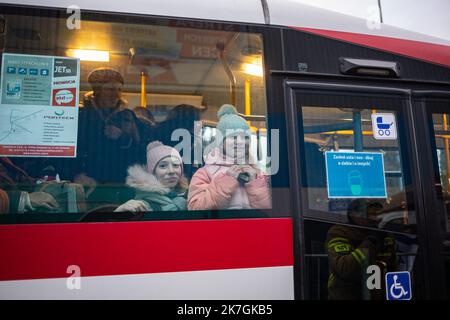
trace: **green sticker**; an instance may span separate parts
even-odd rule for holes
[[[341,245],[337,245],[335,246],[335,250],[337,253],[344,252],[349,252],[350,250],[350,246],[347,244],[339,244]]]

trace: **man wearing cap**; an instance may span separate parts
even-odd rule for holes
[[[136,119],[133,112],[126,109],[127,102],[122,97],[123,79],[120,73],[110,68],[99,68],[94,70],[89,74],[88,79],[93,91],[87,93],[84,98],[84,108],[89,109],[96,117],[102,121],[104,135],[111,140],[122,140],[120,145],[125,148],[129,147],[133,141],[138,142],[140,141],[139,133],[134,122]],[[123,119],[119,120],[121,114]],[[122,114],[121,112],[128,110]]]
[[[138,120],[134,112],[126,108],[127,102],[122,98],[123,79],[122,74],[111,68],[97,68],[88,75],[88,80],[93,90],[85,95],[82,108],[80,108],[79,121],[78,146],[77,157],[79,161],[75,181],[84,185],[93,186],[106,183],[124,183],[127,167],[145,157],[140,146],[140,137],[138,127]]]

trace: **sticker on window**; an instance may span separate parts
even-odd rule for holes
[[[64,57],[3,53],[2,58],[2,67],[0,81],[0,128],[5,129],[0,131],[0,156],[17,157],[76,157],[78,125],[78,112],[80,65],[79,59]]]
[[[372,121],[373,137],[378,140],[397,140],[397,131],[395,115],[392,113],[374,113],[371,115]]]
[[[327,184],[328,198],[335,198],[387,198],[385,175],[383,153],[345,152],[337,152],[329,151],[325,153],[326,162]]]

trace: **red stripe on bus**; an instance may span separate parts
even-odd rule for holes
[[[288,218],[269,218],[265,219],[245,219],[127,222],[17,225],[0,225],[0,280],[18,280],[68,277],[67,267],[74,264],[80,267],[82,276],[97,276],[226,269],[262,267],[289,266],[293,265],[293,254],[292,221]]]
[[[296,27],[291,27],[295,29],[312,33],[336,39],[347,41],[353,43],[367,46],[415,58],[447,66],[450,66],[450,46],[443,45],[411,40],[401,39],[389,37],[369,35],[356,33],[335,31],[319,29]]]

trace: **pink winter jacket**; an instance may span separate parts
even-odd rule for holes
[[[271,208],[271,198],[269,189],[267,176],[258,173],[255,179],[241,187],[238,181],[225,173],[229,169],[230,165],[223,165],[207,164],[196,172],[192,178],[189,188],[188,201],[188,210],[195,210],[235,209],[267,209]]]

